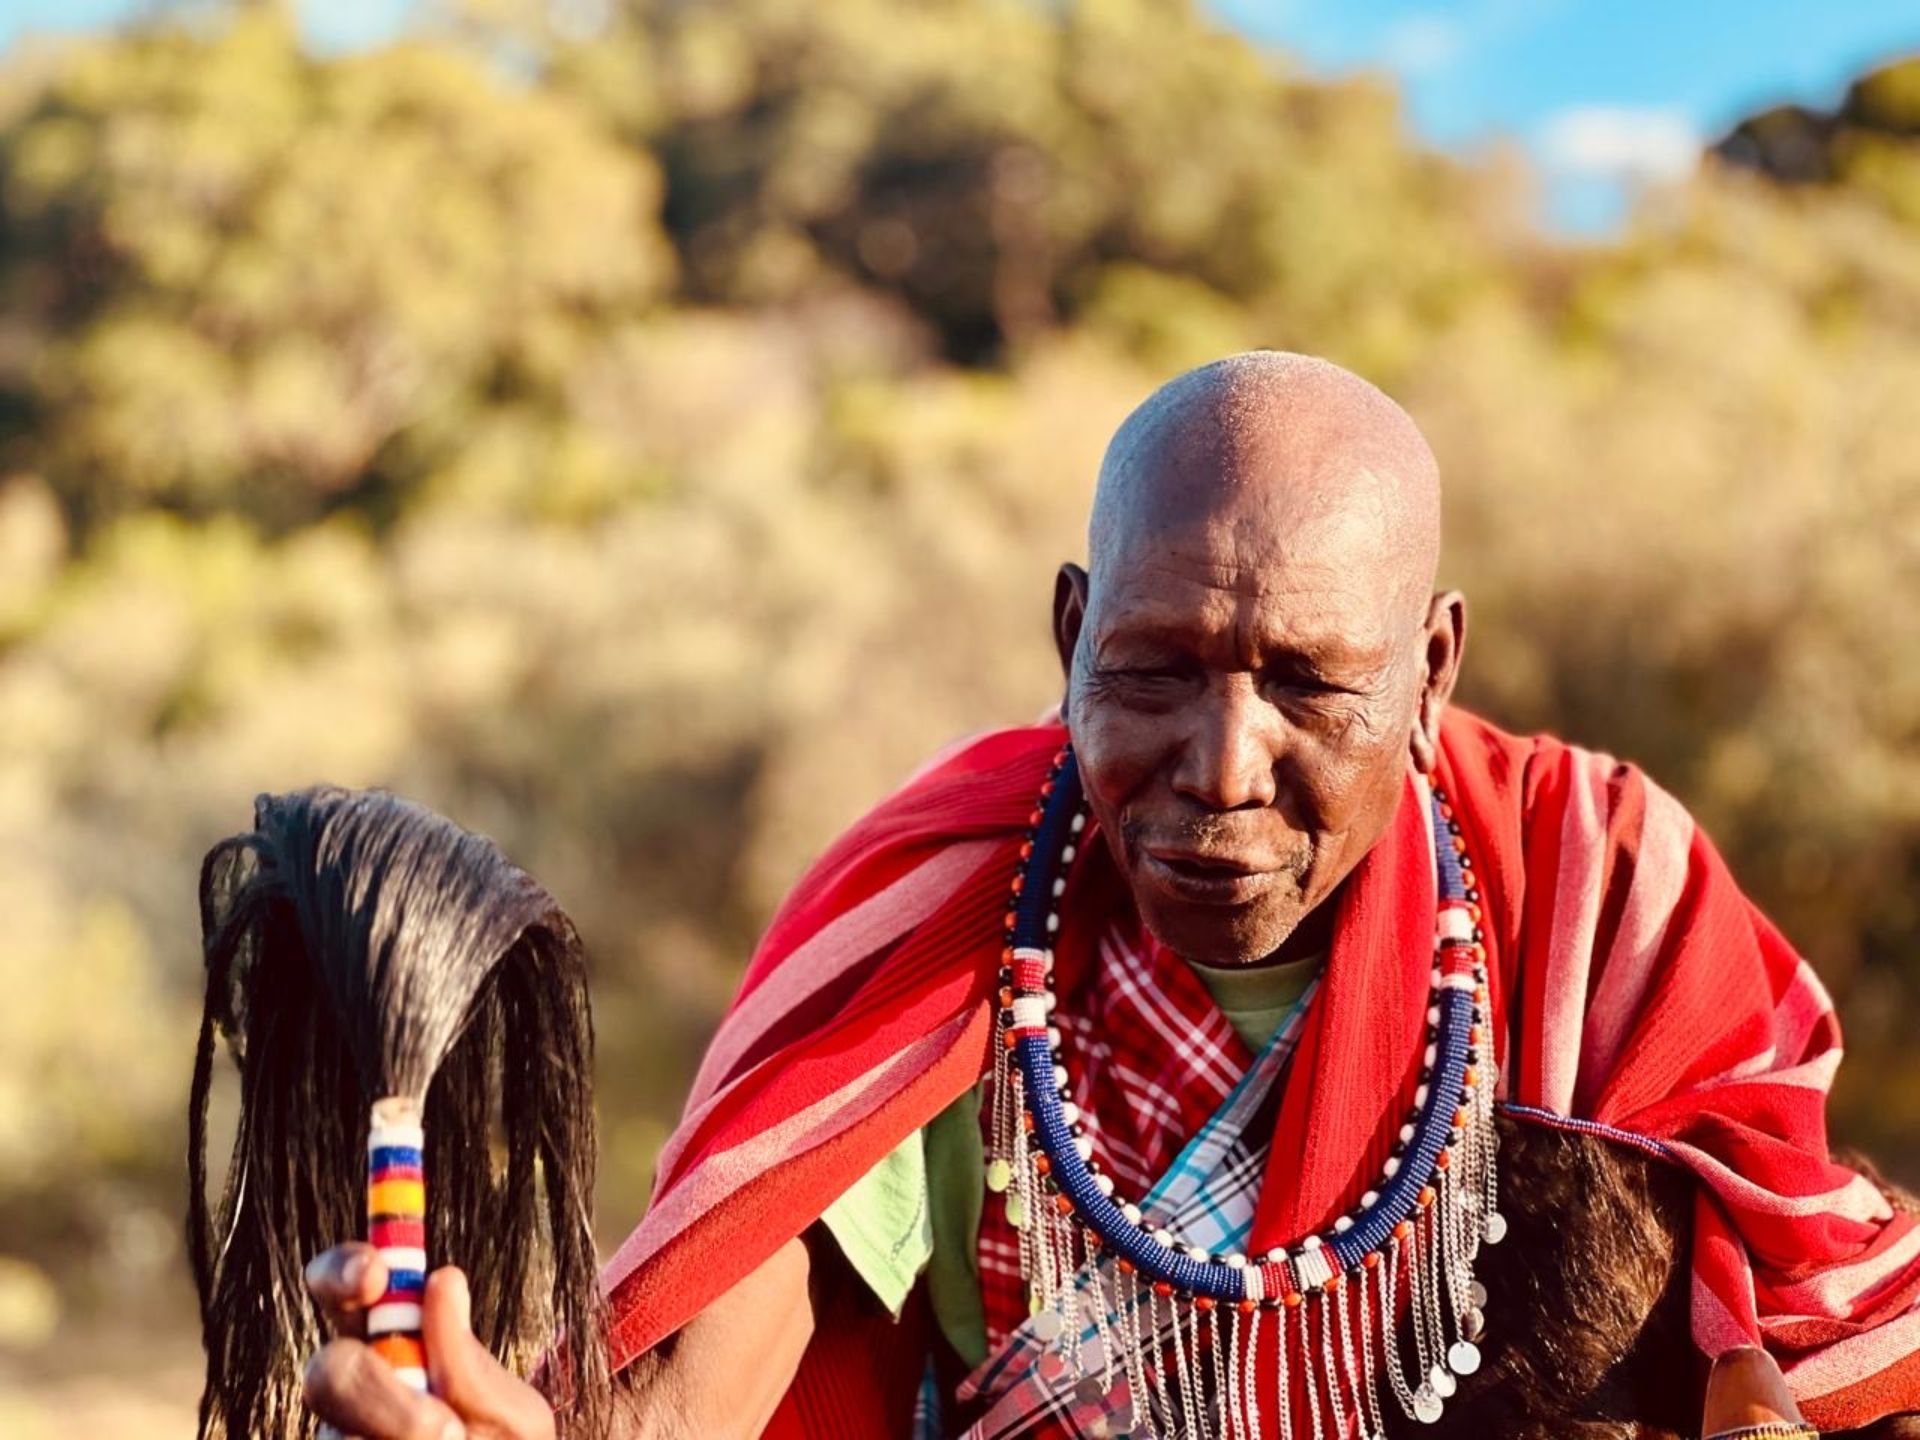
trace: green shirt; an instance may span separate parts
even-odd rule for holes
[[[984,1146],[980,1126],[981,1091],[976,1086],[895,1148],[828,1208],[821,1218],[857,1273],[896,1316],[924,1272],[937,1325],[969,1367],[986,1359],[986,1330],[977,1269],[977,1238],[983,1199]],[[1261,1049],[1319,969],[1319,957],[1283,965],[1252,968],[1223,968],[1189,962],[1228,1022],[1251,1051]]]

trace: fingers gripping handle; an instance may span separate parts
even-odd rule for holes
[[[386,1098],[373,1104],[368,1140],[368,1238],[388,1270],[388,1288],[368,1313],[367,1330],[370,1347],[392,1365],[401,1380],[421,1393],[428,1389],[421,1311],[427,1267],[425,1185],[421,1112],[418,1102],[403,1098]]]

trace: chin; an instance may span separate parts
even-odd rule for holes
[[[1286,942],[1297,925],[1297,915],[1277,915],[1258,909],[1228,912],[1210,910],[1197,913],[1183,908],[1155,907],[1143,909],[1143,922],[1159,941],[1185,960],[1223,968],[1256,964],[1268,958]]]

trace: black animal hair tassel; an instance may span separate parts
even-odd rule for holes
[[[218,843],[203,860],[199,901],[208,981],[190,1101],[189,1240],[208,1362],[198,1430],[201,1437],[306,1437],[313,1427],[301,1399],[301,1365],[323,1337],[302,1277],[309,1258],[345,1238],[365,1234],[387,1262],[391,1285],[369,1316],[369,1341],[410,1382],[425,1386],[418,1300],[428,1262],[460,1264],[473,1279],[475,1334],[506,1364],[524,1373],[538,1367],[565,1437],[592,1437],[603,1427],[608,1389],[603,1315],[589,1215],[596,1157],[591,1095],[592,1034],[583,949],[574,926],[551,895],[488,840],[392,793],[321,787],[256,800],[254,829]],[[209,1206],[206,1114],[216,1031],[227,1038],[241,1079],[238,1129],[218,1205]]]

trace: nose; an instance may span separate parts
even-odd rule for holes
[[[1207,810],[1217,812],[1268,807],[1276,798],[1275,768],[1282,744],[1279,718],[1250,685],[1230,682],[1210,687],[1206,699],[1195,707],[1171,781],[1175,792]]]

